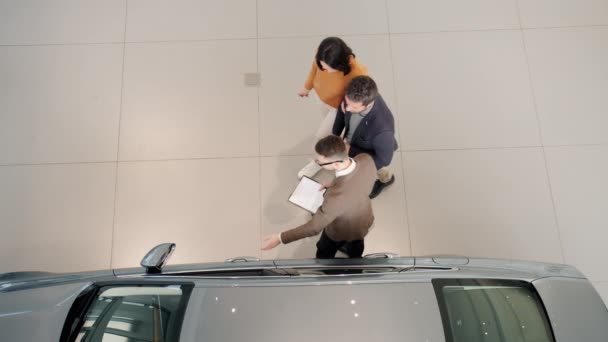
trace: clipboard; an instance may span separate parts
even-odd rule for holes
[[[288,198],[289,202],[313,214],[317,212],[318,208],[323,204],[324,195],[327,189],[319,190],[322,184],[307,176],[303,176],[294,190]]]

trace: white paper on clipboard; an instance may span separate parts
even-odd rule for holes
[[[323,195],[324,195],[327,189],[320,190],[322,185],[314,180],[305,176],[302,178],[289,198],[290,202],[314,214],[322,204],[324,199]]]

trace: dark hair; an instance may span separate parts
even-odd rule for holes
[[[354,102],[360,102],[367,106],[369,104],[374,101],[378,94],[378,90],[377,86],[375,82],[371,77],[367,76],[357,76],[352,79],[349,83],[345,91],[345,96],[350,100]]]
[[[346,75],[350,73],[351,69],[349,62],[350,56],[355,57],[355,56],[350,47],[348,47],[344,41],[337,37],[328,37],[321,42],[319,46],[315,57],[318,68],[324,70],[320,62],[323,61],[332,68],[341,71]]]
[[[330,135],[323,138],[318,141],[315,146],[315,151],[319,154],[327,158],[336,157],[341,159],[345,159],[348,157],[345,144],[342,138],[338,136],[334,135]]]

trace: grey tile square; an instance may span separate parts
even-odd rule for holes
[[[453,254],[482,257],[533,260],[553,262],[563,262],[559,237],[543,155],[541,148],[514,148],[510,149],[483,149],[473,150],[405,152],[406,191],[413,253],[417,255],[436,254]]]
[[[295,0],[258,0],[258,24],[260,37],[296,37],[324,35],[329,36],[388,33],[386,10],[384,3],[364,0],[334,0],[330,1],[314,0],[303,2]]]
[[[251,40],[157,43],[128,44],[125,59],[124,84],[120,140],[120,160],[145,160],[256,156],[259,152],[258,131],[258,88],[244,86],[243,74],[257,71],[256,58],[242,58],[256,55],[256,42]]]
[[[113,244],[113,267],[123,267],[136,266],[148,250],[160,243],[169,242],[176,243],[177,248],[170,262],[174,264],[219,261],[238,256],[260,256],[259,158],[231,158],[223,159],[119,163],[116,202],[115,230]]]
[[[520,27],[518,17],[517,4],[515,0],[462,0],[458,1],[444,0],[387,0],[390,29],[391,33],[425,32],[448,31],[484,30],[497,29],[511,29]]]
[[[245,73],[244,76],[244,82],[245,86],[252,87],[258,87],[260,86],[261,78],[259,73]]]
[[[455,32],[391,35],[400,121],[402,150],[425,150],[527,146],[540,146],[540,139],[528,71],[520,31],[503,31],[471,32]]]
[[[0,164],[109,161],[116,160],[120,106],[121,76],[123,49],[122,44],[102,44],[98,45],[85,45],[0,47],[0,118]]]
[[[62,44],[87,43],[101,43],[124,42],[126,4],[125,0],[83,1],[75,0],[55,0],[51,2],[43,0],[26,0],[12,1],[0,1],[0,45]]]
[[[608,99],[606,95],[608,91],[608,65],[608,27],[591,27],[589,28],[542,29],[524,31],[525,40],[544,144],[551,145],[589,144],[608,143]]]
[[[166,1],[162,0],[128,0],[127,38],[129,42],[191,40],[250,38],[256,38],[256,1],[246,0],[209,0],[205,1],[183,0]]]
[[[397,151],[389,168],[395,176],[395,182],[383,191],[379,196],[372,200],[375,221],[372,229],[365,240],[365,254],[384,252],[390,252],[405,256],[411,255],[410,229],[407,220],[405,185],[405,179],[403,171],[402,154]]]
[[[115,163],[94,163],[88,164],[16,166],[0,166],[0,224],[3,228],[0,243],[0,272],[25,271],[70,272],[103,269],[107,269],[110,265],[115,175],[116,167]]]
[[[519,11],[521,19],[522,27],[557,27],[568,26],[591,25],[604,25],[608,24],[608,2],[601,0],[518,0]]]

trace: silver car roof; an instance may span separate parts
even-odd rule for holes
[[[27,272],[0,274],[0,292],[13,291],[26,288],[48,286],[65,283],[101,280],[109,280],[115,276],[121,279],[174,279],[188,280],[196,283],[217,286],[232,286],[236,284],[297,284],[314,283],[318,281],[329,282],[338,282],[346,280],[361,282],[380,281],[429,281],[434,278],[480,278],[513,279],[528,281],[549,277],[586,278],[575,267],[559,264],[515,260],[472,258],[455,256],[424,256],[418,257],[369,258],[355,259],[331,259],[273,260],[206,263],[166,266],[161,274],[147,275],[142,267],[105,271],[59,274]],[[317,274],[305,275],[307,273],[291,276],[287,274],[279,276],[217,276],[218,271],[243,271],[260,269],[273,270],[287,270],[326,269],[338,269],[359,268],[378,269],[377,273],[353,274],[344,275],[338,274],[324,276]]]
[[[480,278],[513,279],[531,282],[539,278],[554,277],[585,278],[583,274],[574,267],[560,264],[514,260],[473,258],[445,256],[425,256],[421,257],[408,257],[361,259],[333,259],[275,260],[228,263],[214,263],[168,266],[163,269],[163,274],[146,275],[142,268],[115,270],[115,274],[120,278],[142,278],[165,279],[177,277],[190,280],[203,286],[263,285],[280,285],[315,283],[321,281],[325,283],[349,281],[361,282],[392,281],[410,281],[414,282],[427,281],[436,278]],[[377,273],[320,275],[303,273],[292,276],[281,275],[277,276],[219,276],[215,273],[222,271],[244,271],[257,269],[278,270],[335,269],[339,270],[349,268],[377,269]]]

